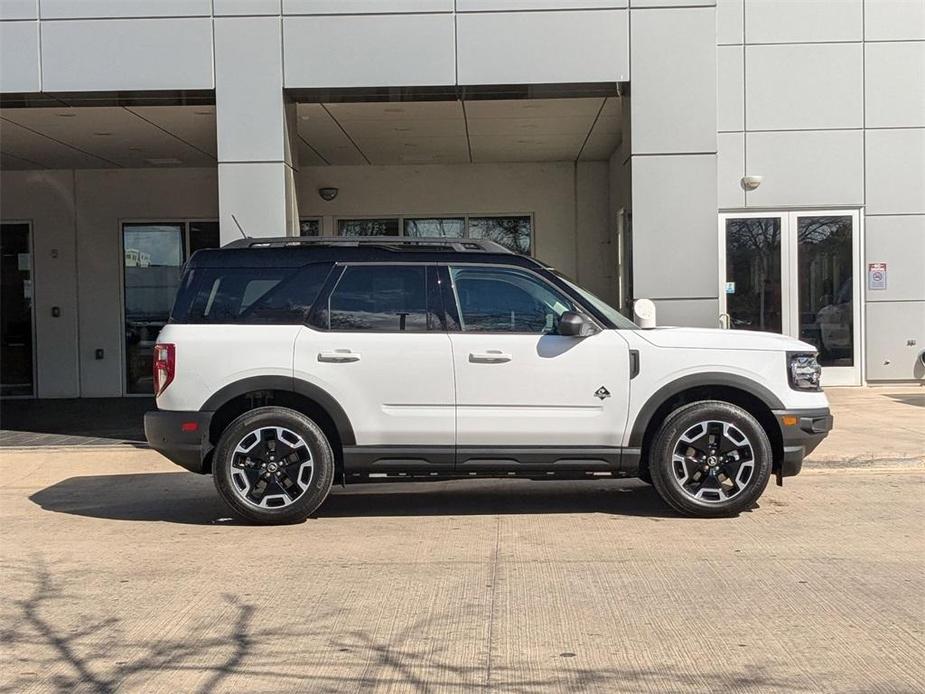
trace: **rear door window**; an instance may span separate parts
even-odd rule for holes
[[[423,265],[348,265],[328,298],[327,322],[330,330],[339,331],[419,332],[427,330],[436,320],[435,311],[429,310],[426,280],[427,267]]]

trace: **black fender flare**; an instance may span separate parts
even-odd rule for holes
[[[212,395],[199,410],[203,412],[213,412],[229,401],[248,392],[272,390],[290,392],[303,396],[317,403],[328,415],[334,423],[342,444],[348,446],[356,445],[354,430],[348,416],[335,398],[322,388],[310,382],[292,377],[268,375],[245,378],[225,386]]]
[[[708,372],[688,375],[667,384],[652,394],[639,411],[633,424],[628,445],[633,448],[640,448],[643,443],[644,435],[653,416],[660,406],[679,393],[696,387],[711,386],[731,387],[744,392],[760,400],[771,410],[783,410],[784,406],[774,393],[764,386],[749,378],[735,374],[720,372]]]

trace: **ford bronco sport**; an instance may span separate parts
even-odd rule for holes
[[[305,519],[323,503],[333,484],[397,476],[410,479],[512,475],[535,479],[641,477],[680,513],[702,517],[734,514],[755,504],[770,479],[798,474],[804,457],[824,438],[833,424],[812,345],[769,333],[689,328],[640,329],[620,313],[548,266],[483,239],[335,238],[246,239],[193,255],[185,268],[171,318],[159,336],[153,363],[157,408],[145,416],[146,436],[152,447],[191,472],[212,473],[219,495],[240,515],[256,523],[289,523]]]

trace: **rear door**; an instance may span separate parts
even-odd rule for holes
[[[434,301],[440,302],[427,287],[436,284],[435,267],[424,264],[357,263],[337,268],[333,286],[316,304],[309,322],[295,341],[294,377],[314,383],[329,393],[343,408],[354,429],[356,448],[345,452],[348,470],[371,469],[452,467],[455,437],[453,365],[450,344]]]
[[[615,460],[626,420],[630,374],[628,346],[617,330],[604,330],[583,339],[555,334],[558,319],[566,310],[583,310],[568,295],[536,273],[515,266],[462,265],[452,266],[441,276],[448,288],[443,294],[447,309],[456,379],[458,468],[504,467],[512,461],[546,463],[561,467],[570,460],[577,467],[594,467],[586,461]]]

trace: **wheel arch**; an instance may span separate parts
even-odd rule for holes
[[[353,427],[347,415],[336,399],[319,386],[304,380],[281,376],[257,376],[243,379],[223,387],[208,399],[200,409],[212,413],[209,431],[210,443],[215,446],[225,428],[241,414],[257,407],[270,404],[294,409],[309,417],[321,427],[331,444],[338,470],[342,470],[343,462],[342,450],[344,446],[352,446],[356,443]],[[211,453],[204,466],[207,470],[211,468]]]
[[[648,466],[648,453],[652,440],[665,418],[673,411],[684,405],[701,400],[718,400],[739,406],[754,416],[768,435],[774,456],[773,464],[776,471],[783,457],[783,440],[773,410],[785,408],[778,397],[765,386],[743,376],[719,372],[689,375],[663,386],[650,397],[639,411],[630,434],[629,447],[640,449],[640,471]]]

